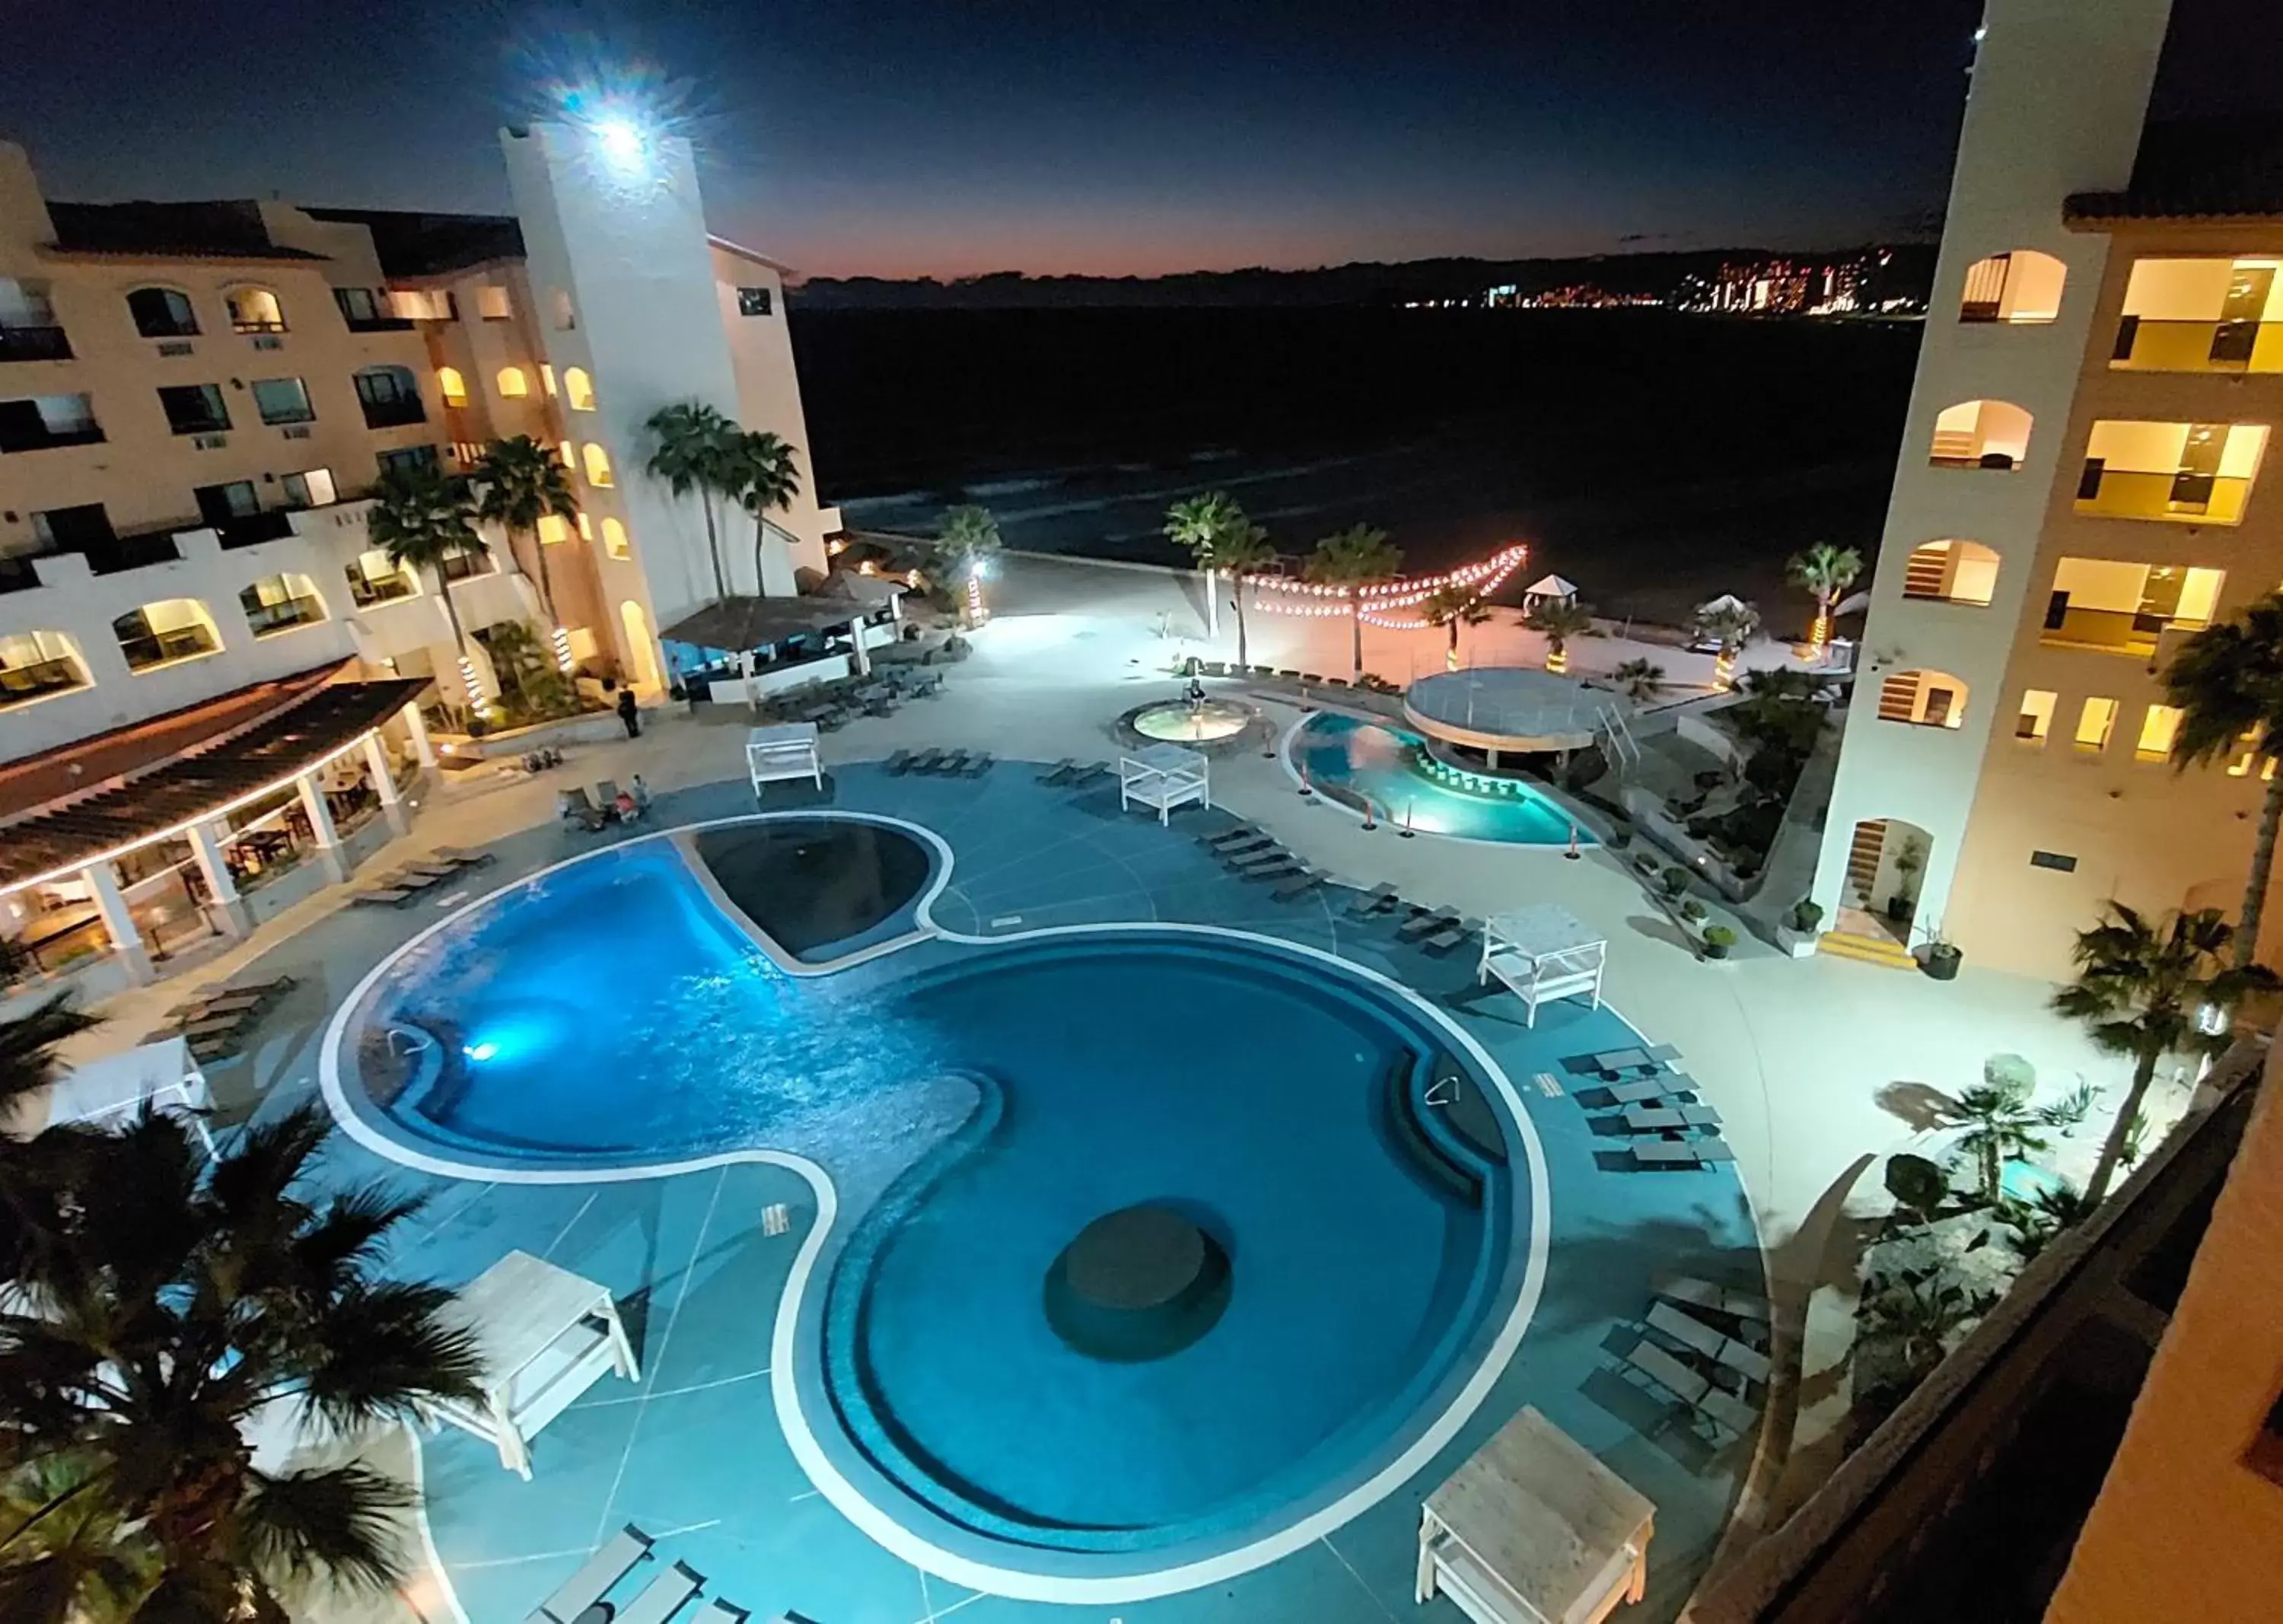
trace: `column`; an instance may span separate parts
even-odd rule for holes
[[[1217,644],[1219,635],[1218,572],[1208,566],[1203,572],[1204,596],[1206,609],[1206,637],[1208,642]]]
[[[203,878],[210,894],[210,907],[224,933],[233,938],[243,938],[252,927],[249,910],[238,893],[222,853],[222,839],[228,832],[219,819],[193,824],[187,832]]]
[[[154,979],[149,953],[141,939],[121,890],[113,865],[108,860],[94,863],[81,871],[80,877],[88,886],[113,946],[133,984],[146,985]]]
[[[335,884],[346,880],[348,871],[341,852],[339,834],[316,773],[304,773],[295,781],[302,807],[310,824],[317,848],[317,858],[323,867],[329,881]]]
[[[867,627],[864,615],[860,613],[848,626],[851,639],[853,675],[861,678],[870,675],[871,665],[866,644]]]
[[[409,831],[409,816],[393,778],[390,756],[376,729],[365,736],[364,751],[369,775],[378,799],[382,813],[393,834],[401,836]]]
[[[406,724],[417,761],[423,770],[432,772],[437,769],[438,762],[434,749],[423,716],[417,703],[409,702],[399,714]]]

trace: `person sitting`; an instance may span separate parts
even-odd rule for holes
[[[631,823],[642,816],[642,809],[631,792],[622,789],[616,797],[613,807],[617,821],[622,824]]]

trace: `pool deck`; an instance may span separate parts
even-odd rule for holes
[[[2043,1012],[2044,985],[1968,968],[1952,986],[1830,959],[1788,960],[1749,941],[1728,964],[1697,963],[1611,855],[1513,851],[1378,831],[1296,796],[1277,762],[1250,754],[1214,761],[1214,797],[1349,883],[1395,882],[1408,899],[1477,915],[1532,901],[1554,901],[1609,933],[1609,996],[1648,1040],[1678,1043],[1739,1153],[1738,1176],[1607,1172],[1559,1061],[1623,1039],[1617,1016],[1547,1016],[1531,1036],[1508,998],[1469,998],[1470,952],[1436,961],[1311,900],[1288,904],[1221,874],[1191,838],[1201,815],[1182,811],[1170,831],[1116,808],[1115,786],[1083,796],[1044,790],[1011,758],[978,782],[890,777],[866,765],[900,746],[966,746],[1040,760],[1114,757],[1109,723],[1140,701],[1175,691],[1168,671],[1181,654],[1227,651],[1159,632],[1197,623],[1191,589],[1173,577],[1022,560],[996,590],[999,613],[943,697],[826,737],[833,804],[910,817],[943,833],[958,856],[939,921],[980,935],[1056,924],[1155,918],[1226,925],[1313,944],[1399,976],[1480,1033],[1518,1084],[1546,1072],[1564,1091],[1530,1101],[1550,1167],[1552,1253],[1547,1287],[1518,1355],[1458,1443],[1395,1495],[1306,1550],[1220,1586],[1080,1614],[1149,1620],[1407,1618],[1417,1498],[1518,1403],[1535,1402],[1660,1503],[1648,1619],[1672,1617],[1735,1500],[1740,1460],[1704,1458],[1614,1366],[1660,1272],[1755,1275],[1764,1249],[1780,1317],[1807,1327],[1809,1386],[1773,1418],[1785,1433],[1837,1384],[1815,1385],[1815,1313],[1849,1238],[1844,1204],[1863,1168],[1922,1130],[1927,1092],[1971,1081],[1992,1050],[2025,1053],[2045,1077],[2115,1078],[2074,1030]],[[817,1495],[792,1460],[767,1399],[768,1319],[812,1207],[806,1184],[782,1168],[744,1164],[670,1178],[534,1186],[403,1173],[434,1197],[401,1269],[464,1280],[518,1245],[602,1278],[619,1293],[644,1354],[639,1386],[605,1383],[540,1438],[536,1480],[520,1483],[477,1441],[448,1432],[423,1451],[430,1526],[462,1617],[518,1620],[609,1529],[633,1519],[760,1618],[791,1609],[823,1624],[1048,1617],[1046,1606],[963,1593],[886,1554]],[[313,1088],[323,1024],[361,975],[401,941],[474,895],[595,845],[554,824],[553,792],[560,785],[643,773],[672,823],[749,810],[740,717],[658,722],[639,740],[585,748],[567,769],[524,780],[473,779],[441,789],[384,864],[440,845],[490,845],[502,861],[440,902],[401,910],[348,909],[340,892],[309,898],[189,977],[112,1000],[95,1051],[129,1042],[189,988],[257,965],[301,978],[245,1059],[213,1069],[225,1116],[242,1115]],[[1313,669],[1341,669],[1345,625],[1254,618],[1255,658],[1301,664],[1306,649],[1262,645],[1288,629],[1323,644]],[[367,1151],[345,1144],[332,1164],[351,1178],[380,1170]],[[431,1620],[456,1607],[432,1577],[414,1594]],[[760,1210],[783,1201],[791,1230],[765,1236]]]

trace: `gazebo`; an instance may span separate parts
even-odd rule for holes
[[[1578,586],[1556,574],[1549,574],[1525,588],[1522,598],[1522,605],[1525,613],[1542,604],[1555,602],[1575,604],[1578,595]]]
[[[1593,1008],[1599,1009],[1607,948],[1607,940],[1562,909],[1542,903],[1491,916],[1485,926],[1477,980],[1483,983],[1495,979],[1523,999],[1531,1027],[1541,1003],[1583,995],[1589,996]]]

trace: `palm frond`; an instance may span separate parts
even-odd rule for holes
[[[302,1324],[287,1356],[299,1370],[304,1398],[319,1417],[342,1431],[404,1416],[424,1402],[440,1398],[477,1402],[482,1396],[483,1369],[472,1331],[448,1322],[444,1312],[456,1295],[448,1288],[425,1283],[385,1282],[347,1289]]]
[[[273,1474],[253,1473],[249,1492],[236,1513],[237,1532],[247,1558],[279,1588],[325,1578],[366,1592],[385,1592],[401,1584],[408,1575],[400,1517],[416,1500],[407,1486],[362,1464]]]

